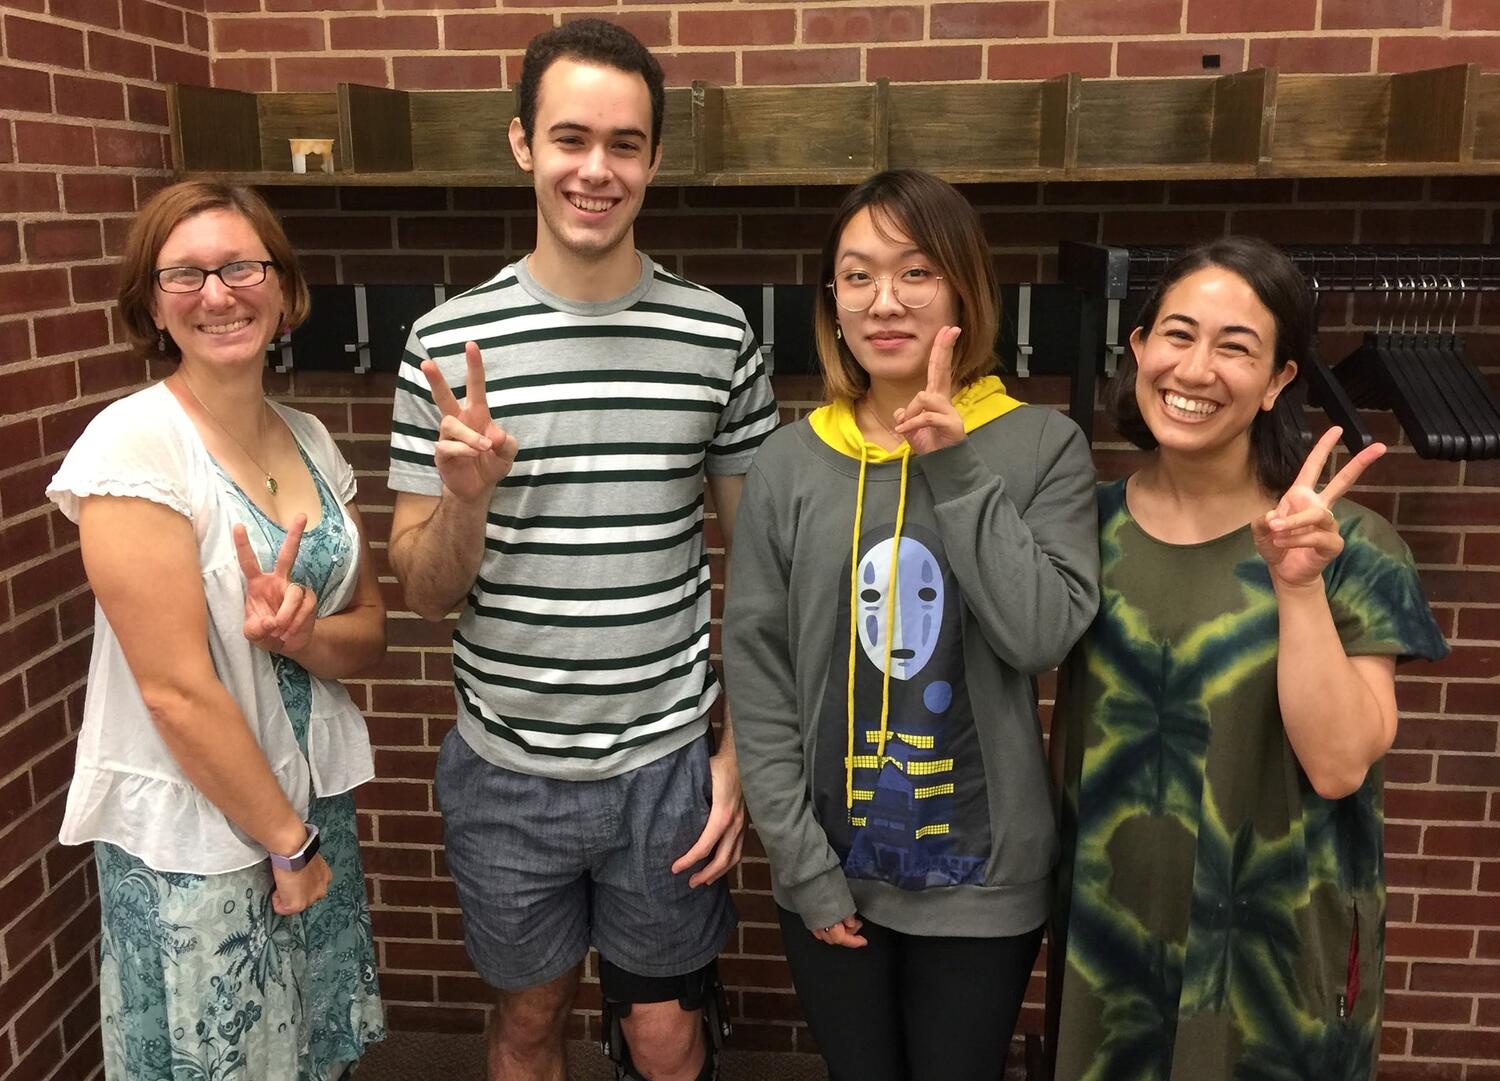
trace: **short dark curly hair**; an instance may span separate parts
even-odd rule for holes
[[[573,20],[539,34],[531,40],[524,55],[521,78],[517,88],[517,112],[528,143],[533,139],[540,83],[544,72],[558,59],[569,59],[583,63],[611,67],[628,74],[637,74],[645,81],[650,97],[652,112],[650,153],[654,157],[660,142],[665,104],[664,75],[660,64],[635,36],[620,26],[597,18]]]

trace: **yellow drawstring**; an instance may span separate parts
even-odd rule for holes
[[[859,625],[858,616],[858,584],[859,547],[868,456],[861,440],[860,451],[860,463],[852,541],[850,591],[850,627],[848,657],[848,677],[846,698],[847,722],[846,782],[846,810],[852,812],[855,739],[855,701],[856,645]]]
[[[895,530],[892,545],[891,565],[888,583],[888,598],[886,632],[887,640],[886,644],[883,671],[881,722],[877,750],[877,761],[883,762],[888,732],[890,679],[893,643],[896,631],[896,601],[898,585],[899,549],[903,526],[907,487],[908,469],[911,451],[909,444],[904,444],[901,459],[901,472]]]
[[[846,697],[847,743],[846,756],[846,810],[851,813],[854,800],[854,762],[856,722],[855,697],[857,642],[859,631],[858,601],[859,595],[858,571],[860,541],[868,456],[862,440],[853,532],[851,543],[850,624]],[[901,455],[901,474],[887,594],[886,644],[883,671],[881,716],[876,761],[882,764],[888,735],[891,660],[895,634],[896,596],[898,585],[899,546],[903,528],[911,447],[903,444]]]

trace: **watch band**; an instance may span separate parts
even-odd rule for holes
[[[313,823],[304,823],[307,832],[305,842],[299,850],[289,855],[281,855],[274,853],[268,853],[270,861],[274,868],[290,871],[297,871],[303,869],[317,854],[320,846],[318,829]]]

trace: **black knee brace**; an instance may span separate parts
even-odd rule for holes
[[[705,1061],[697,1081],[717,1081],[718,1052],[731,1032],[728,1008],[715,960],[692,973],[670,977],[646,977],[627,972],[601,957],[599,961],[602,1004],[601,1047],[614,1064],[617,1081],[649,1081],[634,1066],[624,1035],[622,1022],[636,1003],[652,1003],[676,1000],[683,1010],[700,1010],[705,1029]]]

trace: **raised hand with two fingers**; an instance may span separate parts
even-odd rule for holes
[[[252,645],[271,653],[290,654],[302,649],[311,641],[317,617],[318,598],[315,592],[292,580],[292,573],[307,520],[306,514],[297,514],[287,532],[271,572],[264,571],[250,542],[245,525],[236,524],[232,531],[238,561],[245,579],[245,608],[244,635]]]
[[[944,325],[937,333],[929,356],[927,385],[924,390],[915,395],[905,408],[896,410],[894,432],[907,440],[914,452],[920,455],[955,445],[965,438],[963,422],[952,402],[952,360],[954,347],[962,328]]]
[[[1354,485],[1365,470],[1386,452],[1386,445],[1377,442],[1361,450],[1319,491],[1316,483],[1341,434],[1340,427],[1332,427],[1317,441],[1291,486],[1273,509],[1251,521],[1253,539],[1277,586],[1304,587],[1316,584],[1326,566],[1342,551],[1344,544],[1332,506]]]
[[[518,451],[517,440],[492,419],[487,399],[485,371],[479,348],[474,341],[465,343],[466,369],[465,399],[459,402],[448,385],[435,361],[424,361],[421,368],[430,385],[434,402],[442,413],[434,452],[435,465],[445,489],[464,502],[487,501],[493,489],[510,471]]]

